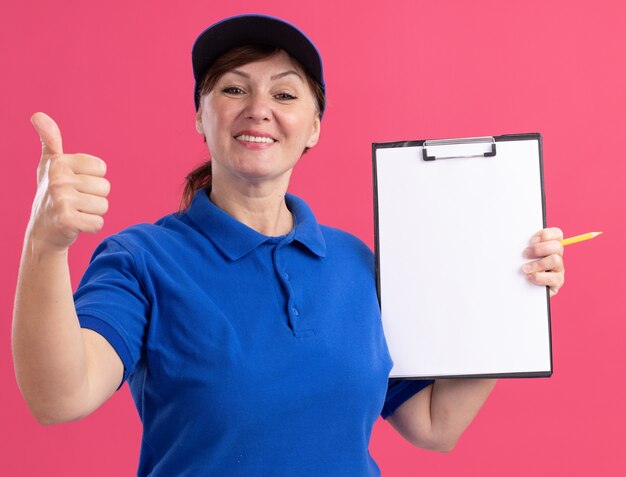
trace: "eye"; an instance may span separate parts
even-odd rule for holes
[[[297,99],[297,97],[289,93],[286,92],[276,93],[275,97],[280,100],[292,100]]]
[[[234,86],[223,87],[222,92],[229,94],[236,95],[238,95],[245,93],[244,92],[241,88]]]

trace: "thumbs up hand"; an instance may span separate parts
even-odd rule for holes
[[[108,211],[108,202],[106,198],[110,191],[110,183],[104,176],[106,172],[106,163],[99,158],[85,154],[63,154],[61,133],[56,123],[48,116],[43,113],[35,113],[30,120],[40,137],[42,144],[42,153],[37,172],[37,191],[34,201],[27,233],[41,251],[64,252],[71,246],[81,232],[97,233],[101,230],[104,224],[103,215]]]

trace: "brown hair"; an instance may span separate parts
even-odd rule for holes
[[[265,59],[279,52],[278,48],[268,45],[246,45],[230,50],[216,60],[205,74],[199,89],[200,97],[211,92],[217,82],[223,74],[235,68],[253,62]],[[211,187],[211,161],[209,160],[193,170],[186,176],[186,183],[181,200],[179,213],[184,212],[189,206],[195,194],[199,189]],[[310,75],[306,73],[306,81],[314,95],[317,111],[321,118],[325,108],[325,96],[324,89]],[[304,152],[308,151],[307,147]]]

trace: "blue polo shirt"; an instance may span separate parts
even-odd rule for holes
[[[432,381],[387,380],[392,364],[384,338],[375,286],[373,253],[358,238],[334,228],[319,225],[305,202],[289,193],[285,200],[294,217],[294,229],[286,236],[268,237],[242,224],[214,205],[204,190],[200,190],[185,213],[167,215],[153,224],[138,224],[109,237],[98,246],[73,298],[81,326],[97,331],[111,343],[124,364],[123,382],[127,380],[143,426],[138,476],[166,476],[376,476],[381,474],[368,449],[372,427],[378,416],[388,417],[403,402]]]

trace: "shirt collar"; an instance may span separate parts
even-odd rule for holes
[[[205,189],[200,189],[195,195],[189,207],[185,213],[191,220],[199,231],[208,238],[227,256],[232,260],[238,260],[260,245],[275,238],[260,233],[240,222],[215,205],[210,199]],[[286,194],[285,198],[287,206],[294,216],[294,230],[283,238],[288,242],[295,240],[301,243],[318,256],[323,258],[326,254],[326,245],[318,223],[313,213],[305,201],[291,194]]]

